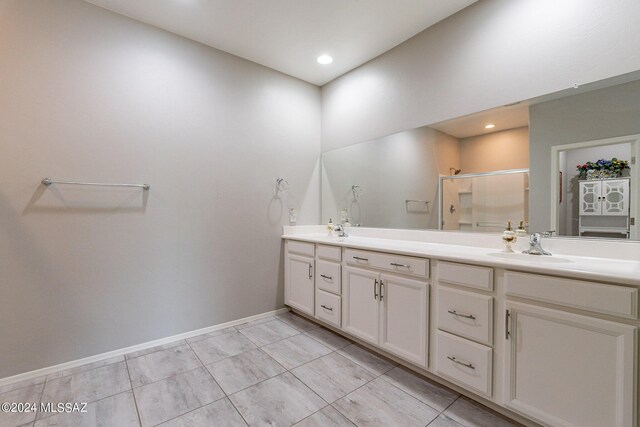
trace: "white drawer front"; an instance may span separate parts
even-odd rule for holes
[[[455,334],[475,340],[488,345],[492,345],[493,317],[493,297],[439,286],[437,293],[437,324],[438,328]]]
[[[347,263],[358,266],[365,266],[410,275],[422,277],[429,277],[429,260],[425,259],[373,252],[350,249],[345,250],[345,251],[345,259]]]
[[[287,251],[290,253],[296,253],[313,257],[315,253],[315,244],[306,242],[302,242],[293,240],[287,240]]]
[[[438,281],[480,289],[489,291],[493,290],[493,268],[468,265],[448,262],[438,261],[437,270]]]
[[[505,295],[525,298],[605,314],[634,319],[638,319],[638,288],[611,285],[586,281],[507,271],[505,275]]]
[[[330,261],[318,260],[316,263],[316,274],[315,279],[316,287],[323,290],[334,293],[339,295],[341,292],[341,265],[338,263]]]
[[[317,254],[319,258],[324,259],[331,260],[339,262],[341,261],[341,247],[335,246],[321,245],[317,245]]]
[[[437,337],[436,372],[468,388],[473,391],[486,396],[491,396],[492,392],[492,348],[437,330]]]
[[[339,328],[341,327],[341,297],[320,290],[316,290],[316,308],[315,313],[317,318],[327,323],[335,326]]]

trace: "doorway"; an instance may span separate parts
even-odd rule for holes
[[[639,239],[636,223],[638,216],[639,180],[636,161],[640,144],[640,135],[629,136],[582,142],[552,147],[552,192],[552,228],[561,236],[571,236],[628,239]],[[624,168],[618,176],[608,176],[614,158],[617,165],[628,163],[628,168]],[[597,168],[607,169],[600,173]],[[588,174],[586,169],[592,169]]]

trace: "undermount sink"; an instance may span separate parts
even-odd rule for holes
[[[530,262],[534,262],[544,264],[554,264],[569,263],[574,262],[568,259],[554,256],[542,255],[532,255],[520,253],[510,253],[501,252],[497,253],[490,253],[489,256],[500,258],[507,260],[514,260]]]

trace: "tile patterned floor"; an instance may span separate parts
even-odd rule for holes
[[[506,427],[517,425],[453,391],[425,379],[295,314],[284,313],[222,330],[56,373],[48,376],[0,387],[0,402],[88,402],[87,413],[64,414],[26,413],[20,414],[0,413],[0,427],[98,426],[103,427],[153,426],[157,425],[177,427],[196,426],[352,426]]]

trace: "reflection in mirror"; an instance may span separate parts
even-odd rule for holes
[[[324,153],[322,160],[322,218],[325,223],[331,219],[335,222],[349,223],[355,226],[432,229],[437,228],[438,209],[437,204],[438,177],[442,174],[448,174],[450,167],[459,168],[459,152],[458,141],[449,135],[427,127],[423,127]]]
[[[529,183],[528,170],[510,170],[475,174],[441,177],[439,190],[441,195],[441,205],[440,219],[443,230],[451,231],[453,230],[486,232],[503,231],[509,222],[515,222],[514,226],[522,223],[523,227],[528,227],[528,201]]]
[[[509,186],[502,185],[503,176],[490,176],[498,171],[528,168],[528,112],[526,104],[501,108],[502,119],[491,127],[486,127],[489,119],[499,119],[498,114],[492,113],[492,117],[475,116],[403,132],[324,153],[322,159],[322,220],[346,223],[356,226],[415,229],[441,229],[445,220],[447,230],[482,231],[503,231],[508,221],[527,220],[525,197],[525,174],[518,175],[522,185],[512,191]],[[451,192],[453,187],[475,185],[476,192],[468,191],[476,206],[474,222],[469,215],[468,224],[454,224],[449,216],[442,215],[441,206],[464,212],[465,208],[449,196],[442,205],[439,188],[440,177],[465,178],[453,181],[445,180],[444,189]],[[510,207],[505,212],[505,203],[512,203],[515,199],[517,207]],[[468,174],[488,174],[489,176],[472,178]],[[463,206],[468,197],[461,195]],[[503,183],[512,183],[516,175]]]
[[[491,232],[503,230],[508,219],[516,226],[522,219],[530,232],[552,232],[558,236],[640,239],[637,223],[640,211],[640,178],[636,161],[640,156],[640,71],[532,99],[372,140],[324,153],[322,159],[322,220],[369,227],[438,229]],[[530,171],[504,175],[498,172],[518,170]]]

